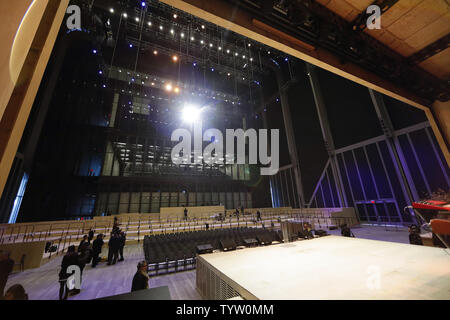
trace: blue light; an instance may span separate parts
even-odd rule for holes
[[[132,48],[134,46],[131,44],[129,44],[129,47]]]
[[[93,54],[96,54],[97,52],[98,51],[94,49],[92,50]]]
[[[211,71],[214,72],[214,68],[211,68]]]
[[[288,57],[287,56],[284,60],[287,62],[288,61]]]
[[[146,4],[143,0],[141,3],[142,8],[143,7],[147,6],[146,5]]]
[[[105,88],[106,88],[106,85],[104,83],[102,87]]]
[[[197,65],[196,61],[195,63],[194,61],[193,66],[196,67]]]
[[[102,70],[99,70],[98,72],[100,75],[103,74]]]

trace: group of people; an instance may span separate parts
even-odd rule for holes
[[[83,271],[86,265],[92,262],[92,268],[96,267],[100,261],[100,256],[104,242],[104,235],[99,233],[93,242],[94,235],[94,231],[91,229],[87,235],[84,235],[79,245],[77,251],[74,245],[69,246],[66,255],[63,257],[59,274],[60,289],[59,296],[59,300],[66,300],[68,296],[69,292],[67,281],[72,274],[71,272],[68,272],[68,267],[74,265],[79,267],[80,271],[80,283],[81,283]],[[126,234],[120,230],[117,218],[116,216],[114,219],[114,224],[108,244],[108,260],[107,265],[115,264],[118,261],[124,261],[123,251],[126,241]],[[72,289],[75,294],[80,292],[80,289]]]
[[[8,251],[4,251],[0,250],[0,300],[28,300],[28,295],[27,295],[23,286],[19,284],[15,284],[11,286],[5,291],[5,287],[8,280],[9,275],[12,271],[15,264],[14,260],[10,258],[10,254]]]

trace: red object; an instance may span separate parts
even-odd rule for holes
[[[429,210],[446,211],[450,211],[450,203],[446,202],[430,200],[424,200],[426,201],[417,202],[413,202],[412,205],[414,209],[424,209]]]
[[[450,235],[450,220],[436,219],[432,219],[431,222],[432,232],[437,234],[444,235]]]

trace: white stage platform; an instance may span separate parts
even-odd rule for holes
[[[204,298],[221,299],[221,294],[213,294],[212,291],[224,291],[223,286],[232,287],[225,290],[239,293],[244,299],[279,300],[324,299],[450,299],[450,250],[390,242],[332,236],[327,236],[321,238],[240,250],[201,255],[198,260],[200,267],[197,271],[197,288]],[[220,278],[219,290],[207,280]]]

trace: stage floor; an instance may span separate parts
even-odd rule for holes
[[[336,236],[328,236],[320,238],[255,248],[201,255],[201,256],[221,278],[246,299],[277,300],[324,299],[450,299],[450,250],[414,245]]]

